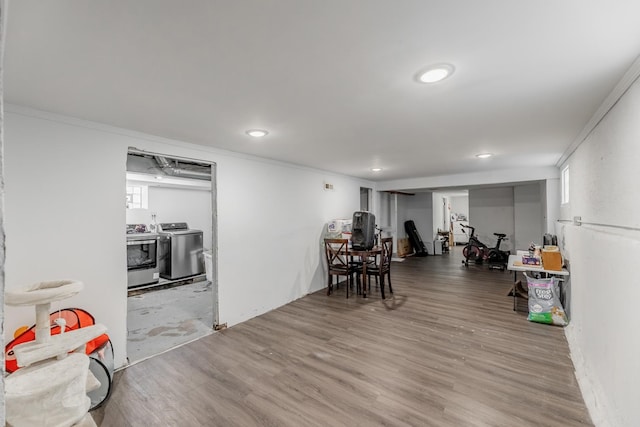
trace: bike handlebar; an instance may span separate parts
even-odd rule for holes
[[[474,235],[475,231],[475,227],[468,225],[461,224],[459,225],[463,228],[467,228],[472,230],[471,235],[471,236],[475,238],[476,236]],[[498,241],[502,241],[509,240],[508,237],[504,236],[504,237],[499,236],[498,233],[493,233],[498,237]],[[464,230],[460,230],[463,232],[464,234]]]
[[[468,234],[465,232],[464,233],[464,228],[466,228],[471,229],[470,236],[470,238],[475,238],[475,228],[471,226],[462,224],[459,225],[463,228],[461,230],[464,234]]]

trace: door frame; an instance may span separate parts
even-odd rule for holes
[[[212,263],[212,297],[213,323],[211,326],[213,330],[218,330],[227,325],[220,325],[219,316],[219,294],[218,271],[218,220],[217,197],[217,164],[212,161],[152,151],[144,150],[129,146],[126,154],[140,154],[165,157],[171,159],[181,160],[209,165],[211,168],[211,216],[212,234],[211,239]]]

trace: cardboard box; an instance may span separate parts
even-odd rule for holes
[[[559,250],[555,249],[544,249],[541,251],[542,263],[544,270],[549,270],[558,271],[562,270],[563,262],[561,254]]]
[[[352,219],[336,219],[328,222],[327,227],[327,233],[326,237],[331,238],[351,238],[351,233]],[[349,236],[345,236],[346,233]]]
[[[397,255],[400,257],[404,257],[413,253],[413,250],[409,242],[409,238],[402,238],[397,240],[398,244],[397,245]]]

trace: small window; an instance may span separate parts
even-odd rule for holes
[[[569,174],[569,166],[567,166],[562,170],[561,181],[561,204],[565,204],[569,203],[569,191],[570,187]]]
[[[133,209],[148,208],[148,187],[144,186],[126,186],[126,205],[127,209]]]

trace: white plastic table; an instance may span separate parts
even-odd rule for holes
[[[508,261],[507,270],[514,271],[514,282],[510,293],[513,297],[513,310],[517,311],[517,298],[519,295],[516,288],[518,271],[523,273],[530,272],[544,273],[548,275],[561,276],[569,276],[569,272],[563,266],[562,270],[547,270],[542,267],[542,265],[538,266],[534,265],[527,265],[522,263],[522,255],[528,254],[528,251],[517,251],[517,255],[510,255]]]

